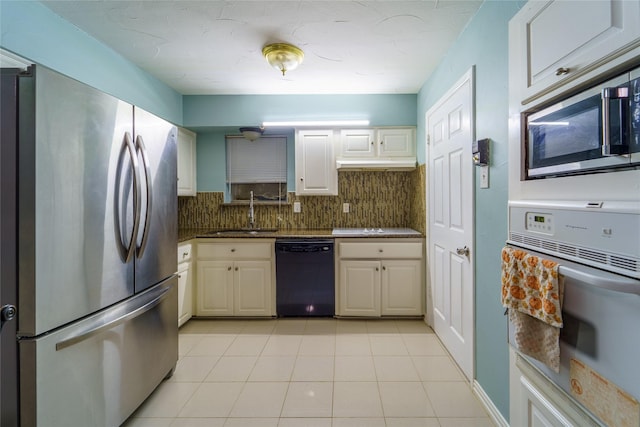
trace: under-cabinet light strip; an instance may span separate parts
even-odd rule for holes
[[[262,127],[294,127],[317,126],[369,126],[369,120],[328,120],[326,121],[266,121],[262,123]]]

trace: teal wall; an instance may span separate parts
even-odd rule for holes
[[[476,170],[475,191],[475,352],[476,356],[475,375],[478,382],[507,420],[509,416],[509,366],[507,340],[507,320],[500,302],[500,251],[506,241],[507,225],[508,173],[507,169],[508,129],[508,21],[525,3],[521,1],[495,1],[487,0],[483,5],[421,89],[418,95],[418,150],[420,163],[425,163],[425,114],[466,71],[475,65],[475,139],[491,138],[490,189],[480,189]]]
[[[35,63],[41,64],[151,112],[177,125],[182,125],[182,95],[178,93],[136,66],[103,44],[69,23],[38,2],[32,1],[8,1],[0,0],[0,47]]]
[[[369,119],[371,126],[416,126],[416,94],[398,94],[396,95],[248,95],[184,96],[184,125],[188,127],[213,126],[258,126],[264,121],[302,120],[342,120]]]

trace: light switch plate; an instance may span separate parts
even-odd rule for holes
[[[480,166],[480,188],[483,189],[489,188],[489,166]]]
[[[348,203],[343,203],[343,213],[349,213],[350,211],[350,204]]]
[[[299,201],[295,201],[293,204],[293,212],[296,213],[300,213],[301,211],[301,203]]]

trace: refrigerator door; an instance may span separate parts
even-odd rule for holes
[[[176,141],[177,127],[135,106],[134,115],[135,142],[140,167],[141,195],[141,217],[137,240],[135,282],[135,291],[139,292],[176,273],[177,269],[177,151]]]
[[[0,173],[0,335],[0,425],[13,426],[18,424],[18,403],[17,399],[18,381],[17,341],[16,337],[17,319],[11,317],[12,311],[17,305],[17,259],[16,255],[17,237],[16,195],[17,130],[15,126],[17,110],[17,69],[2,69],[0,85],[1,102],[0,107]]]
[[[134,262],[125,263],[126,246],[131,239],[133,219],[133,146],[125,144],[125,135],[133,135],[133,106],[43,67],[32,68],[32,75],[19,78],[19,113],[18,230],[20,238],[18,243],[19,307],[19,335],[35,336],[111,305],[133,295]]]
[[[24,339],[20,341],[20,370],[21,382],[20,393],[22,425],[27,427],[44,425],[54,427],[83,426],[110,427],[121,425],[167,375],[171,374],[178,360],[177,303],[177,279],[174,275],[168,280],[109,309],[39,338]]]

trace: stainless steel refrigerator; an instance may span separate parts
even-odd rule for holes
[[[177,306],[177,258],[176,127],[136,107],[44,67],[34,65],[27,70],[2,70],[2,150],[0,154],[1,193],[0,303],[3,315],[0,365],[2,426],[118,426],[130,415],[165,377],[172,374],[178,357]]]

